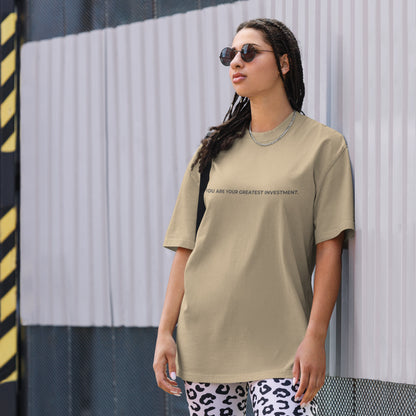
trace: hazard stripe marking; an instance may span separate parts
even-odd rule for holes
[[[0,243],[3,243],[10,234],[15,231],[17,222],[17,211],[16,207],[12,207],[0,220]]]
[[[4,153],[8,153],[13,152],[16,150],[16,134],[14,131],[13,133],[5,142],[1,147],[0,151]]]
[[[8,56],[2,60],[1,65],[1,85],[4,85],[7,80],[14,74],[16,67],[16,51],[12,50]]]
[[[17,14],[15,13],[11,13],[2,21],[1,26],[1,45],[5,44],[10,37],[14,35],[15,31],[17,18]]]
[[[15,246],[14,248],[7,253],[1,261],[0,266],[0,279],[1,283],[3,281],[15,270],[16,266],[16,257],[17,251]]]
[[[0,282],[0,294],[2,293],[6,293],[14,286],[16,282],[15,277],[15,273],[12,273],[11,275],[7,277],[4,281]]]
[[[5,383],[16,381],[17,381],[18,377],[18,374],[16,369],[11,375],[2,381],[0,381],[0,384]]]
[[[1,338],[6,334],[15,326],[16,322],[16,313],[12,313],[12,314],[6,317],[0,324],[0,338]]]
[[[11,375],[4,379],[5,380],[0,381],[0,384],[14,381],[17,381],[18,377],[18,374],[16,369]]]
[[[0,380],[4,380],[2,382],[10,377],[13,372],[16,371],[17,366],[16,364],[17,360],[15,355],[3,366],[0,369]]]
[[[0,340],[0,351],[2,351],[0,358],[0,368],[4,367],[8,361],[9,361],[16,355],[17,351],[17,347],[16,343],[17,337],[17,329],[15,325],[11,330],[4,335]]]
[[[2,207],[0,222],[0,384],[18,380],[17,361],[17,341],[18,337],[17,320],[17,262],[16,230],[18,213],[17,207]],[[12,12],[2,20],[0,30],[1,57],[0,74],[1,101],[0,106],[0,123],[1,133],[0,152],[11,153],[16,151],[17,143],[17,122],[16,118],[17,90],[16,76],[17,54],[16,32],[17,14]],[[4,185],[8,186],[14,186],[13,181]]]
[[[6,293],[0,300],[0,317],[1,321],[4,321],[5,319],[16,311],[17,288],[15,285],[11,290]]]
[[[1,128],[3,128],[11,118],[15,115],[16,107],[16,89],[14,89],[9,95],[1,104],[0,116],[1,118]]]

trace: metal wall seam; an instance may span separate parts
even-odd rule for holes
[[[416,164],[414,163],[416,152],[416,116],[416,101],[414,97],[416,97],[416,59],[410,54],[406,56],[407,62],[407,68],[403,67],[403,72],[407,72],[403,79],[408,82],[406,86],[407,96],[407,113],[403,111],[403,115],[406,119],[407,137],[407,152],[406,156],[407,168],[407,185],[405,191],[408,195],[407,202],[407,222],[404,228],[407,239],[404,249],[406,256],[406,275],[409,276],[404,289],[407,296],[411,298],[412,294],[416,293],[416,281],[415,277],[416,265],[416,223],[414,216],[416,209]],[[416,37],[408,35],[416,20],[416,3],[411,1],[407,1],[405,17],[406,20],[402,26],[403,36],[405,42],[403,46],[405,51],[416,51]],[[416,344],[416,331],[406,331],[406,341],[404,345],[406,366],[406,379],[412,379],[412,375],[416,374],[416,356],[413,352]],[[403,312],[406,318],[406,330],[411,324],[415,311],[415,306],[413,301],[406,301]]]

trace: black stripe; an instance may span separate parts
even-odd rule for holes
[[[9,276],[0,283],[0,298],[6,295],[16,284],[16,271],[13,271]]]
[[[14,33],[6,42],[4,45],[1,45],[0,54],[0,60],[3,61],[15,48],[15,42],[16,34]]]
[[[3,259],[16,245],[16,236],[15,232],[12,232],[0,245],[0,260],[4,260]]]
[[[7,334],[12,328],[16,326],[16,311],[13,311],[6,319],[1,322],[0,323],[0,338],[1,338]]]
[[[8,79],[2,87],[1,85],[1,102],[3,103],[9,96],[15,88],[15,82],[14,77],[12,74]]]
[[[16,152],[8,153],[4,152],[0,152],[0,207],[10,206],[14,205],[16,197],[17,173]]]
[[[2,218],[14,207],[16,206],[12,205],[10,206],[0,207],[0,218]]]
[[[0,131],[0,146],[2,146],[10,137],[15,131],[15,117],[11,117],[7,123]],[[17,147],[17,142],[16,144]],[[17,137],[16,140],[17,141]]]
[[[16,369],[16,355],[14,355],[4,366],[0,368],[0,381],[5,379],[11,375]]]

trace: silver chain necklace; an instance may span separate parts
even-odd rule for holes
[[[290,122],[289,124],[282,134],[278,137],[270,142],[263,143],[256,141],[256,140],[252,134],[251,129],[251,124],[250,122],[249,129],[249,134],[254,143],[255,143],[260,146],[268,146],[272,145],[278,141],[286,135],[289,130],[292,126],[294,122],[296,114],[296,111],[294,111]]]

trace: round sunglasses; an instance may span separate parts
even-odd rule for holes
[[[225,47],[221,52],[219,56],[221,63],[226,66],[230,66],[231,62],[237,54],[239,52],[242,59],[246,62],[252,62],[258,52],[274,52],[271,50],[262,50],[256,49],[253,44],[244,44],[240,51],[236,50],[235,48]]]

